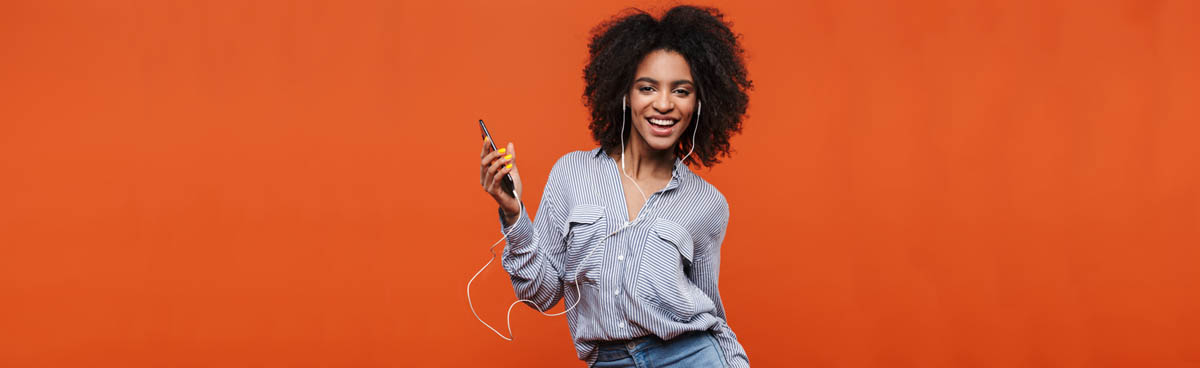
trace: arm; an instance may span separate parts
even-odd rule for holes
[[[713,330],[719,346],[727,361],[734,367],[749,367],[748,357],[728,323],[725,311],[720,296],[718,288],[718,280],[720,265],[720,250],[728,223],[728,212],[727,205],[722,208],[721,221],[717,227],[716,233],[707,238],[702,239],[696,243],[696,253],[690,278],[701,290],[711,298],[715,306],[714,316],[719,318],[720,322]]]
[[[534,301],[535,307],[543,312],[554,306],[562,296],[562,271],[565,260],[566,247],[557,225],[562,223],[564,202],[559,201],[558,186],[554,169],[552,169],[535,221],[531,221],[523,203],[519,214],[514,222],[507,224],[502,210],[500,214],[503,229],[507,242],[502,257],[502,266],[510,276],[517,297]]]

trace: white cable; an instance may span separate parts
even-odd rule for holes
[[[564,314],[573,309],[581,301],[581,293],[579,287],[579,274],[577,268],[575,285],[577,294],[577,300],[568,308],[561,312],[550,314],[546,313],[538,307],[536,302],[531,300],[525,299],[518,300],[512,303],[508,309],[506,316],[506,322],[508,329],[509,336],[505,336],[489,324],[483,321],[479,316],[473,307],[470,294],[470,287],[473,282],[496,258],[494,248],[507,238],[510,234],[504,232],[504,236],[498,240],[489,248],[492,258],[468,281],[467,288],[467,296],[469,306],[474,316],[483,324],[502,338],[509,341],[513,341],[511,325],[511,314],[512,310],[518,303],[527,302],[536,310],[541,314],[552,317]],[[587,260],[595,250],[602,247],[594,247],[583,259],[580,264],[585,264]],[[515,222],[509,230],[510,233],[516,226]],[[524,210],[522,206],[521,210],[522,214]],[[519,221],[522,216],[518,216]],[[608,235],[612,236],[616,232]]]
[[[691,155],[694,150],[696,143],[695,137],[698,130],[700,114],[702,109],[702,105],[699,100],[697,102],[696,125],[693,130],[693,134],[691,148],[688,154],[680,161],[685,161]]]
[[[626,172],[624,155],[625,151],[624,139],[625,141],[624,133],[626,109],[626,100],[627,96],[624,96],[622,100],[622,118],[621,131],[619,139],[621,143],[622,150],[621,151],[621,171],[623,175],[631,181],[639,192],[643,199],[643,203],[647,202],[648,199],[644,192],[633,178],[630,177]]]
[[[625,151],[624,140],[625,115],[626,103],[625,96],[622,100],[622,121],[620,139],[622,149],[621,154],[621,168],[622,174],[632,182],[638,190],[642,197],[644,202],[648,201],[647,197],[644,192],[633,178],[628,175],[626,171],[624,156]],[[693,130],[693,134],[691,148],[688,154],[680,161],[685,161],[692,153],[696,145],[695,136],[698,129],[700,115],[702,108],[700,101],[697,101],[696,125]]]

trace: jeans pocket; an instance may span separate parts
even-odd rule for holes
[[[722,366],[727,368],[731,367],[731,363],[727,361],[724,353],[721,349],[718,341],[712,331],[706,331],[705,336],[706,340],[710,342],[719,359],[722,364]]]

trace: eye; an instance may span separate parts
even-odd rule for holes
[[[647,86],[643,86],[638,89],[641,92],[651,92],[655,89],[653,87]]]
[[[686,96],[690,94],[690,91],[689,91],[685,89],[678,89],[674,91],[675,93],[680,94],[684,96]]]

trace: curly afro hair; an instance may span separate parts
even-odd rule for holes
[[[646,55],[657,50],[673,51],[682,55],[689,65],[697,90],[697,97],[703,104],[700,124],[690,124],[681,137],[691,137],[697,126],[695,151],[685,163],[711,167],[720,161],[717,156],[730,156],[730,136],[740,132],[748,101],[747,91],[752,88],[743,59],[744,52],[739,43],[740,35],[733,33],[721,12],[716,9],[682,5],[671,8],[659,21],[640,9],[629,9],[594,28],[589,45],[589,60],[584,70],[585,87],[584,100],[591,113],[590,129],[595,140],[608,151],[621,144],[622,98],[633,85],[637,67]],[[683,157],[692,147],[688,140],[680,138],[675,147],[676,157]]]

